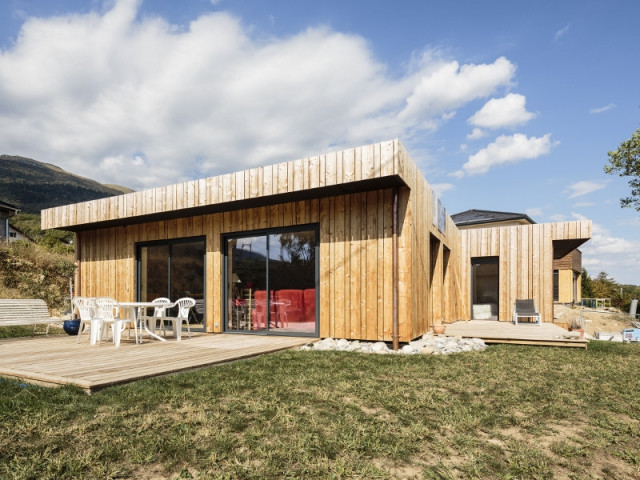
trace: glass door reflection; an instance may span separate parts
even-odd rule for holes
[[[308,229],[296,231],[274,231],[252,236],[227,237],[225,253],[226,259],[226,317],[225,330],[268,333],[315,334],[317,329],[316,300],[317,268],[316,264],[317,250],[317,229]]]
[[[267,262],[267,237],[265,236],[245,237],[230,239],[227,243],[227,280],[228,304],[227,313],[227,330],[257,330],[266,329],[268,319],[266,314]]]
[[[167,297],[173,302],[182,297],[190,297],[195,299],[196,305],[189,311],[190,330],[205,330],[205,277],[204,273],[205,263],[205,239],[196,239],[179,239],[138,245],[138,300],[143,301],[150,301],[160,297]],[[173,309],[168,314],[175,315],[177,309]]]

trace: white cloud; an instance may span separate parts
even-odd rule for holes
[[[445,62],[435,60],[428,55],[423,58],[428,70],[420,78],[407,99],[405,108],[399,113],[398,118],[403,121],[417,122],[423,116],[430,117],[439,113],[444,113],[457,108],[473,100],[490,95],[499,88],[510,85],[515,72],[515,66],[504,57],[500,57],[492,64],[475,65],[469,64],[460,66],[456,61]]]
[[[526,210],[525,211],[526,215],[535,220],[535,217],[541,217],[543,213],[542,209],[540,208],[530,208]]]
[[[589,112],[591,114],[598,114],[614,109],[617,105],[613,103],[609,103],[608,105],[602,107],[596,108],[591,109]]]
[[[454,118],[456,114],[455,110],[450,112],[447,112],[442,115],[442,120],[446,122]]]
[[[606,182],[584,181],[580,181],[568,186],[570,192],[569,198],[574,198],[582,196],[604,188],[606,187]]]
[[[25,20],[14,45],[0,52],[0,142],[5,152],[31,157],[106,183],[117,183],[137,189],[302,157],[319,152],[397,137],[412,138],[436,129],[455,114],[455,109],[511,85],[516,67],[503,56],[492,63],[461,65],[432,51],[424,53],[405,75],[391,74],[387,66],[376,59],[364,38],[316,27],[282,38],[252,38],[250,28],[224,11],[201,15],[186,26],[171,25],[159,17],[139,16],[139,1],[116,0],[109,11]]]
[[[465,175],[474,175],[486,173],[493,166],[510,163],[516,163],[523,160],[536,158],[549,153],[552,146],[551,135],[547,134],[542,137],[528,137],[520,133],[509,136],[500,136],[492,143],[475,154],[470,156],[467,162],[463,165],[462,170],[454,173],[454,176],[459,177]]]
[[[483,138],[487,135],[485,131],[479,128],[474,128],[471,133],[467,135],[467,139],[472,140]]]
[[[494,98],[490,100],[478,111],[467,120],[471,125],[484,128],[494,129],[506,127],[511,128],[524,124],[537,115],[526,110],[526,96],[511,93],[502,98]]]
[[[431,187],[438,197],[440,197],[446,192],[455,189],[455,185],[448,183],[442,183],[438,184],[434,184],[430,185]]]
[[[593,202],[588,202],[585,201],[581,202],[577,202],[572,205],[573,207],[578,208],[584,208],[591,207],[595,205]]]
[[[640,241],[635,239],[630,240],[612,235],[609,230],[597,223],[592,223],[592,238],[580,248],[583,254],[583,263],[591,276],[596,276],[601,270],[609,274],[615,271],[619,278],[614,279],[620,283],[632,283],[637,284],[637,267],[640,263]]]
[[[549,216],[549,221],[552,222],[563,222],[567,220],[566,216],[563,214],[557,213]]]
[[[556,41],[558,40],[565,35],[569,31],[570,27],[570,25],[566,25],[566,26],[556,32],[554,36],[554,40]]]

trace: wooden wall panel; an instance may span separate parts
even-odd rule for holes
[[[207,331],[222,331],[222,276],[223,268],[222,235],[260,228],[275,228],[296,224],[320,223],[320,269],[319,273],[320,333],[325,336],[391,341],[393,286],[391,226],[392,216],[392,191],[388,189],[251,209],[86,231],[78,232],[79,294],[90,296],[108,295],[124,301],[134,300],[136,293],[136,244],[150,241],[201,236],[206,236],[206,269]],[[401,280],[407,284],[401,290],[406,305],[414,298],[421,298],[411,293],[411,251],[409,241],[401,241]],[[411,340],[412,329],[409,323],[414,316],[410,308],[403,308],[403,341]],[[406,208],[403,233],[410,241],[411,221]],[[408,203],[409,191],[405,190],[402,201]]]
[[[462,253],[469,245],[462,244],[458,231],[450,217],[446,217],[445,232],[440,232],[433,217],[433,192],[426,180],[404,149],[400,148],[393,156],[396,167],[408,185],[408,189],[400,189],[402,215],[399,255],[400,324],[401,340],[414,338],[428,331],[435,321],[451,322],[461,318],[466,301],[463,297],[462,285],[465,272],[461,261]],[[444,269],[444,250],[448,250],[448,259],[446,275]],[[431,236],[438,248],[431,252]],[[434,275],[430,275],[432,262],[435,268]],[[490,243],[487,237],[485,248],[489,248]]]
[[[366,322],[364,326],[363,325],[366,338],[378,339],[376,334],[374,338],[372,333],[376,331],[377,323],[377,246],[378,241],[377,236],[377,191],[366,193],[366,235],[365,239],[366,245],[366,262],[363,273],[363,277],[366,285]]]
[[[588,239],[591,234],[591,221],[577,221],[559,223],[471,229],[460,230],[463,272],[468,272],[466,265],[470,265],[471,258],[477,256],[499,256],[500,293],[499,320],[510,321],[514,300],[520,298],[534,298],[544,321],[553,322],[553,240]],[[500,235],[499,243],[492,242],[493,247],[486,249],[484,245],[489,235]],[[471,282],[465,282],[462,298],[471,298]],[[463,319],[470,319],[471,311],[470,305],[465,305],[461,313]]]
[[[397,140],[200,180],[43,211],[42,228],[62,227],[236,201],[331,186],[394,175],[407,185],[397,188],[399,201],[398,264],[398,312],[400,341],[408,341],[428,331],[435,321],[442,319],[446,322],[470,318],[470,257],[498,255],[500,276],[500,318],[509,320],[511,306],[517,297],[537,298],[545,320],[552,314],[551,302],[553,241],[587,238],[591,235],[591,222],[577,222],[464,230],[460,232],[447,215],[444,232],[440,232],[433,216],[433,192],[423,175]],[[393,259],[392,228],[393,188],[351,194],[322,196],[309,200],[273,204],[249,209],[231,209],[223,212],[138,223],[131,217],[129,225],[77,232],[79,294],[85,295],[111,295],[123,300],[133,300],[135,296],[135,245],[141,242],[197,236],[206,236],[207,330],[221,332],[223,255],[221,238],[223,234],[296,225],[319,224],[320,244],[319,274],[320,336],[391,341],[393,324]]]
[[[277,194],[294,192],[325,186],[333,186],[364,179],[373,179],[397,175],[401,176],[404,165],[398,161],[397,154],[402,148],[397,139],[320,156],[256,168],[204,179],[200,179],[76,204],[42,210],[42,228],[68,228],[80,225],[105,221],[130,219],[134,217],[173,211]]]
[[[582,268],[582,258],[581,251],[576,249],[562,257],[558,259],[553,260],[553,270],[563,270],[567,269],[575,271],[580,273]]]

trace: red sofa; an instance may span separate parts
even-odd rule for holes
[[[271,299],[270,305],[271,311],[271,326],[286,327],[291,323],[304,322],[314,322],[316,317],[316,293],[315,289],[282,289],[273,291],[272,290],[270,295]],[[254,304],[254,308],[252,312],[252,329],[257,330],[266,329],[266,291],[262,290],[256,290],[253,296]]]

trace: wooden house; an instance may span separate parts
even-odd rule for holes
[[[553,245],[553,301],[557,303],[580,303],[581,295],[582,254],[578,248],[564,248],[556,241]],[[483,257],[472,261],[472,292],[472,318],[494,318],[497,313],[499,286],[499,273],[498,268],[492,267],[492,262]],[[527,214],[519,213],[473,209],[450,216],[459,230],[464,230],[482,228],[495,228],[505,226],[532,225],[537,224]],[[569,247],[575,246],[570,242]]]
[[[15,232],[9,224],[9,218],[19,213],[19,209],[11,204],[1,201],[0,202],[0,241],[8,245],[15,235],[12,235],[12,229],[14,233]]]
[[[42,211],[42,228],[70,229],[76,233],[77,294],[88,296],[108,295],[122,301],[191,296],[197,300],[193,322],[208,332],[231,332],[270,335],[298,335],[406,342],[428,331],[432,324],[472,318],[471,286],[472,262],[482,257],[495,261],[500,273],[497,319],[510,320],[510,307],[516,298],[535,298],[545,321],[553,320],[553,257],[568,254],[591,236],[590,221],[459,230],[399,140],[394,140],[292,161]]]

